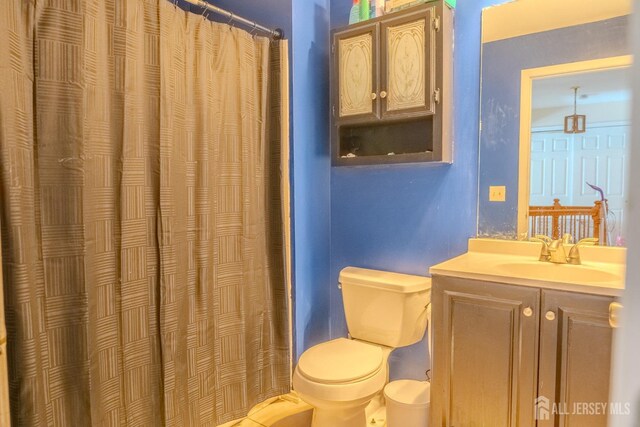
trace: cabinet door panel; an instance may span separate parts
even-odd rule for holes
[[[435,83],[435,39],[433,27],[434,9],[430,8],[413,14],[384,22],[381,27],[382,46],[381,83],[381,96],[383,112],[383,117],[392,117],[399,114],[413,113],[417,115],[433,114],[435,111],[433,99],[433,91]]]
[[[612,329],[609,324],[608,317],[609,304],[614,300],[610,297],[544,290],[542,294],[542,311],[539,383],[539,396],[551,405],[555,403],[557,410],[538,411],[538,427],[567,427],[571,426],[588,427],[607,427],[607,411],[601,406],[588,408],[589,404],[606,404],[609,400],[609,383],[611,356]],[[595,407],[600,413],[590,413]],[[553,316],[545,317],[546,313],[553,313]]]
[[[339,122],[349,118],[356,119],[368,119],[377,118],[377,83],[376,79],[377,55],[377,25],[373,24],[352,30],[336,33],[335,38],[335,52],[336,58],[334,62],[337,67],[336,74],[338,79],[337,92],[337,112]]]
[[[435,276],[432,289],[434,342],[432,394],[432,426],[461,426],[524,427],[533,426],[533,402],[536,395],[539,304],[539,289],[454,278]]]

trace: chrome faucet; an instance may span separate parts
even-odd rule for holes
[[[579,250],[579,245],[594,245],[599,242],[599,238],[586,238],[582,239],[572,247],[567,258],[567,263],[574,265],[581,265],[581,260]]]
[[[566,253],[564,248],[563,239],[558,239],[553,241],[548,245],[549,257],[549,262],[560,264],[565,264],[568,262]]]
[[[539,261],[556,263],[559,264],[564,264],[581,265],[581,260],[579,250],[579,246],[584,245],[593,245],[598,243],[599,239],[597,238],[588,238],[582,239],[571,248],[567,256],[564,245],[567,241],[568,234],[561,239],[553,240],[547,236],[541,235],[537,235],[529,240],[531,241],[537,241],[542,243],[541,253],[540,251]]]
[[[539,261],[556,263],[559,264],[565,264],[569,262],[565,251],[564,244],[571,236],[566,235],[561,239],[554,240],[547,236],[543,235],[537,235],[529,240],[542,242],[541,253],[540,251]]]

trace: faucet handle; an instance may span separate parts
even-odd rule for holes
[[[530,240],[539,240],[549,244],[553,241],[549,236],[537,234]]]
[[[551,243],[551,239],[547,236],[541,235],[537,235],[534,237],[530,237],[529,241],[542,243],[541,251],[539,257],[539,261],[549,261],[550,258],[549,245]]]
[[[599,242],[599,238],[595,237],[597,238],[584,238],[579,241],[576,245],[586,245],[588,244],[595,245]]]
[[[567,258],[567,263],[574,265],[581,265],[581,259],[579,251],[579,246],[584,245],[595,245],[599,242],[599,238],[586,238],[582,239],[572,247]]]

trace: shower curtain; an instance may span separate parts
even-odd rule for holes
[[[251,406],[264,399],[288,391],[290,371],[287,298],[284,262],[281,175],[281,145],[286,146],[288,127],[280,123],[286,117],[287,57],[287,41],[276,42],[185,12],[164,0],[1,0],[0,5],[0,169],[3,275],[8,340],[11,419],[18,426],[211,426],[243,416]]]
[[[8,383],[7,350],[6,341],[7,333],[4,318],[4,297],[2,291],[2,266],[0,263],[0,426],[10,426],[10,409]],[[0,248],[0,259],[2,258],[1,247]],[[0,236],[0,243],[1,241],[1,234]]]

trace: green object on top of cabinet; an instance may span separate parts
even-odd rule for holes
[[[370,19],[370,4],[369,0],[360,0],[360,7],[359,11],[360,15],[360,20],[361,22]]]
[[[442,0],[438,0],[336,30],[332,37],[332,75],[331,80],[332,104],[331,109],[332,163],[339,166],[418,162],[452,163],[451,144],[453,12]]]

